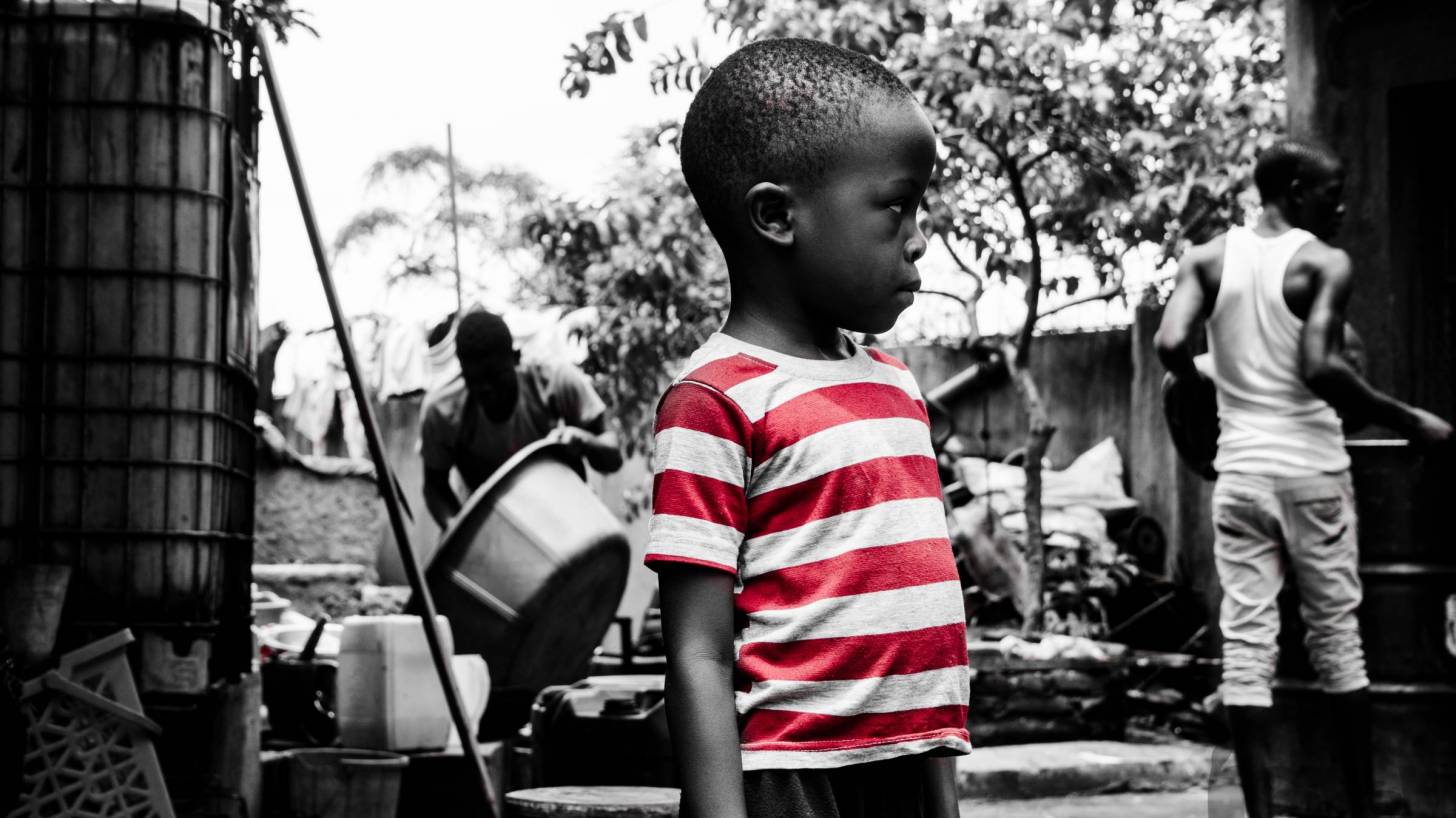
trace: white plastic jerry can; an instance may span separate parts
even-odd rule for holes
[[[351,616],[344,619],[337,678],[337,717],[341,743],[346,747],[400,751],[444,748],[451,733],[451,719],[430,653],[420,616],[390,615],[386,616]],[[453,654],[453,641],[448,620],[443,616],[437,616],[445,654]]]

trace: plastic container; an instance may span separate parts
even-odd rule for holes
[[[539,694],[531,711],[531,736],[533,761],[532,782],[533,786],[614,785],[669,787],[678,785],[664,702],[664,675],[621,675],[589,677],[573,685],[548,687]]]
[[[585,676],[595,647],[600,643],[619,605],[627,578],[630,551],[622,525],[588,487],[574,467],[574,460],[563,446],[539,441],[516,454],[477,489],[446,531],[425,575],[439,612],[454,622],[459,651],[484,655],[497,691],[527,691],[522,720],[536,691],[548,685],[574,682]]]
[[[344,619],[337,680],[337,715],[341,742],[347,746],[389,750],[441,749],[448,745],[452,723],[419,616],[392,615],[388,616],[352,616]],[[467,714],[478,720],[489,692],[489,678],[479,657],[452,657]],[[453,652],[449,621],[437,616],[446,653]]]
[[[314,628],[314,623],[281,623],[263,626],[258,629],[261,646],[270,655],[286,654],[301,655]],[[324,659],[338,659],[343,630],[343,626],[336,623],[330,623],[325,626],[324,632],[315,648],[315,656]]]
[[[22,565],[0,568],[0,630],[5,633],[22,669],[44,662],[53,651],[71,572],[69,565]]]
[[[408,764],[408,758],[394,753],[355,749],[320,748],[292,750],[289,759],[289,803],[295,818],[395,818],[404,771]]]

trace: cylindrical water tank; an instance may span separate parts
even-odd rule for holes
[[[217,0],[124,3],[27,2],[0,4],[0,564],[61,563],[73,567],[61,638],[78,641],[125,626],[139,634],[143,690],[186,693],[249,668],[248,597],[253,499],[254,198],[254,81],[238,67],[228,33],[231,5]]]

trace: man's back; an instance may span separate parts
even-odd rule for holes
[[[1269,237],[1245,228],[1234,228],[1226,235],[1216,293],[1206,324],[1219,403],[1220,431],[1215,469],[1221,473],[1242,473],[1292,477],[1344,471],[1349,465],[1339,418],[1334,409],[1308,387],[1301,372],[1300,344],[1304,321],[1291,310],[1286,295],[1286,276],[1297,253],[1315,238],[1297,227]]]

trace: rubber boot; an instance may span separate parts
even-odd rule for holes
[[[1245,809],[1248,818],[1274,818],[1272,790],[1272,743],[1273,721],[1271,707],[1248,706],[1229,706],[1228,713],[1240,782],[1244,797]]]
[[[1348,813],[1351,818],[1375,818],[1372,737],[1372,716],[1368,687],[1353,692],[1329,695],[1338,744],[1337,750],[1345,785]]]

